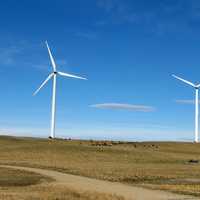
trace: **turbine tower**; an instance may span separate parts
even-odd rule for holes
[[[46,40],[46,44],[48,52],[53,69],[52,73],[50,73],[46,79],[41,85],[34,93],[33,95],[36,95],[45,84],[52,78],[53,80],[53,84],[52,105],[51,122],[51,131],[50,138],[55,138],[55,124],[56,106],[56,89],[57,75],[59,75],[72,78],[87,80],[87,79],[82,77],[66,73],[58,71],[57,70],[56,64],[52,55],[51,51],[47,42]]]
[[[199,99],[198,95],[200,86],[200,84],[195,84],[191,82],[181,78],[175,75],[171,75],[175,78],[191,86],[195,89],[195,142],[198,143],[198,122],[199,118],[198,120],[199,116]]]

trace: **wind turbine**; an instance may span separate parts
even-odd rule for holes
[[[199,104],[198,106],[199,100],[197,99],[199,99],[198,95],[200,86],[200,84],[195,84],[191,82],[181,78],[175,75],[171,75],[175,78],[191,86],[195,89],[195,142],[198,143],[198,120],[199,116],[198,118],[199,114]]]
[[[51,125],[51,133],[50,138],[55,138],[55,124],[56,106],[56,86],[57,76],[59,75],[61,76],[73,78],[87,80],[87,79],[82,77],[71,74],[66,73],[58,71],[57,70],[56,64],[52,55],[51,51],[47,42],[46,40],[45,44],[46,43],[47,48],[50,59],[53,69],[52,73],[50,73],[46,79],[34,93],[33,95],[36,95],[45,84],[52,78],[53,80],[53,87],[52,102]]]

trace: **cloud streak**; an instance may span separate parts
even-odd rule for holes
[[[193,100],[185,100],[179,99],[181,100],[175,100],[176,103],[183,104],[195,104],[195,101]],[[200,105],[200,100],[199,103]]]
[[[0,48],[0,60],[1,64],[8,66],[9,65],[13,65],[11,64],[15,63],[16,57],[22,52],[22,48],[15,46],[11,46],[7,48]]]
[[[48,55],[46,47],[43,42],[42,44],[38,43],[32,44],[28,42],[21,41],[16,45],[11,45],[4,47],[0,47],[0,63],[2,67],[20,67],[21,70],[23,68],[21,67],[28,68],[33,68],[37,70],[47,71],[51,71],[51,64]],[[68,61],[65,59],[57,59],[55,56],[56,62],[56,63],[59,67],[68,66]]]
[[[90,107],[102,109],[106,109],[119,110],[124,110],[136,112],[151,112],[155,111],[155,108],[151,106],[139,105],[128,104],[112,103],[105,103],[101,104],[98,104],[90,105]]]
[[[149,32],[154,33],[152,34],[162,35],[166,33],[174,33],[181,34],[184,32],[190,33],[198,28],[194,24],[200,21],[200,16],[199,12],[200,8],[200,3],[198,0],[190,1],[186,0],[168,1],[152,1],[157,5],[153,7],[147,3],[145,8],[143,5],[144,1],[115,0],[97,0],[97,7],[105,12],[104,18],[96,22],[96,26],[102,26],[110,24],[115,24],[113,25],[128,23],[126,24],[136,25],[143,28]]]
[[[85,38],[91,40],[95,40],[97,38],[97,34],[95,32],[87,31],[88,32],[78,31],[80,32],[76,32],[75,35],[78,37]]]

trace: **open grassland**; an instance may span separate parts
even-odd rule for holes
[[[53,184],[54,180],[48,177],[35,173],[27,171],[2,167],[0,167],[0,199],[5,200],[70,200],[98,200],[102,199],[107,200],[124,200],[122,197],[94,192],[85,192],[78,190],[73,189],[75,188],[67,188],[63,186],[55,185]]]
[[[52,169],[63,172],[112,181],[125,182],[123,183],[138,185],[155,189],[169,190],[175,192],[200,196],[200,163],[190,163],[189,160],[200,160],[200,144],[184,143],[156,142],[132,143],[127,143],[117,142],[113,143],[109,142],[79,141],[63,140],[51,140],[39,139],[23,138],[3,137],[0,137],[0,164],[4,164],[42,168]]]
[[[33,185],[35,186],[23,187],[0,187],[0,199],[5,200],[124,200],[124,198],[113,195],[104,194],[100,193],[92,192],[82,192],[82,191],[64,187],[63,186],[45,185]]]

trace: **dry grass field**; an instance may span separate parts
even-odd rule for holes
[[[60,186],[55,186],[47,185],[43,186],[39,185],[32,185],[34,186],[24,187],[0,187],[0,199],[3,200],[125,200],[121,197],[117,197],[117,196],[98,193],[92,192],[93,193],[88,192],[84,192],[77,190]]]
[[[26,138],[19,138],[2,136],[0,139],[0,164],[4,164],[51,169],[63,172],[106,180],[122,182],[128,184],[138,185],[149,188],[167,190],[180,193],[200,196],[200,161],[200,144],[167,142],[144,142],[140,143],[106,142],[85,141],[63,140],[53,140]],[[58,191],[61,190],[72,197],[67,199],[98,199],[96,194],[90,195],[71,190],[59,188]],[[56,199],[54,195],[61,194],[54,191],[50,196],[45,199]],[[34,185],[23,190],[34,190],[38,189],[38,185]],[[100,199],[117,199],[119,198],[108,196]],[[51,194],[43,189],[42,193],[47,196]],[[0,195],[5,191],[1,186]],[[37,179],[41,177],[35,177],[34,179],[37,183]],[[14,190],[19,190],[16,186]]]
[[[36,173],[31,172],[22,170],[10,169],[11,168],[0,167],[0,199],[3,200],[103,200],[101,199],[108,200],[124,200],[123,198],[118,196],[105,194],[94,192],[86,192],[67,187],[67,188],[61,185],[57,185],[53,184],[54,180],[48,177],[40,175]]]

